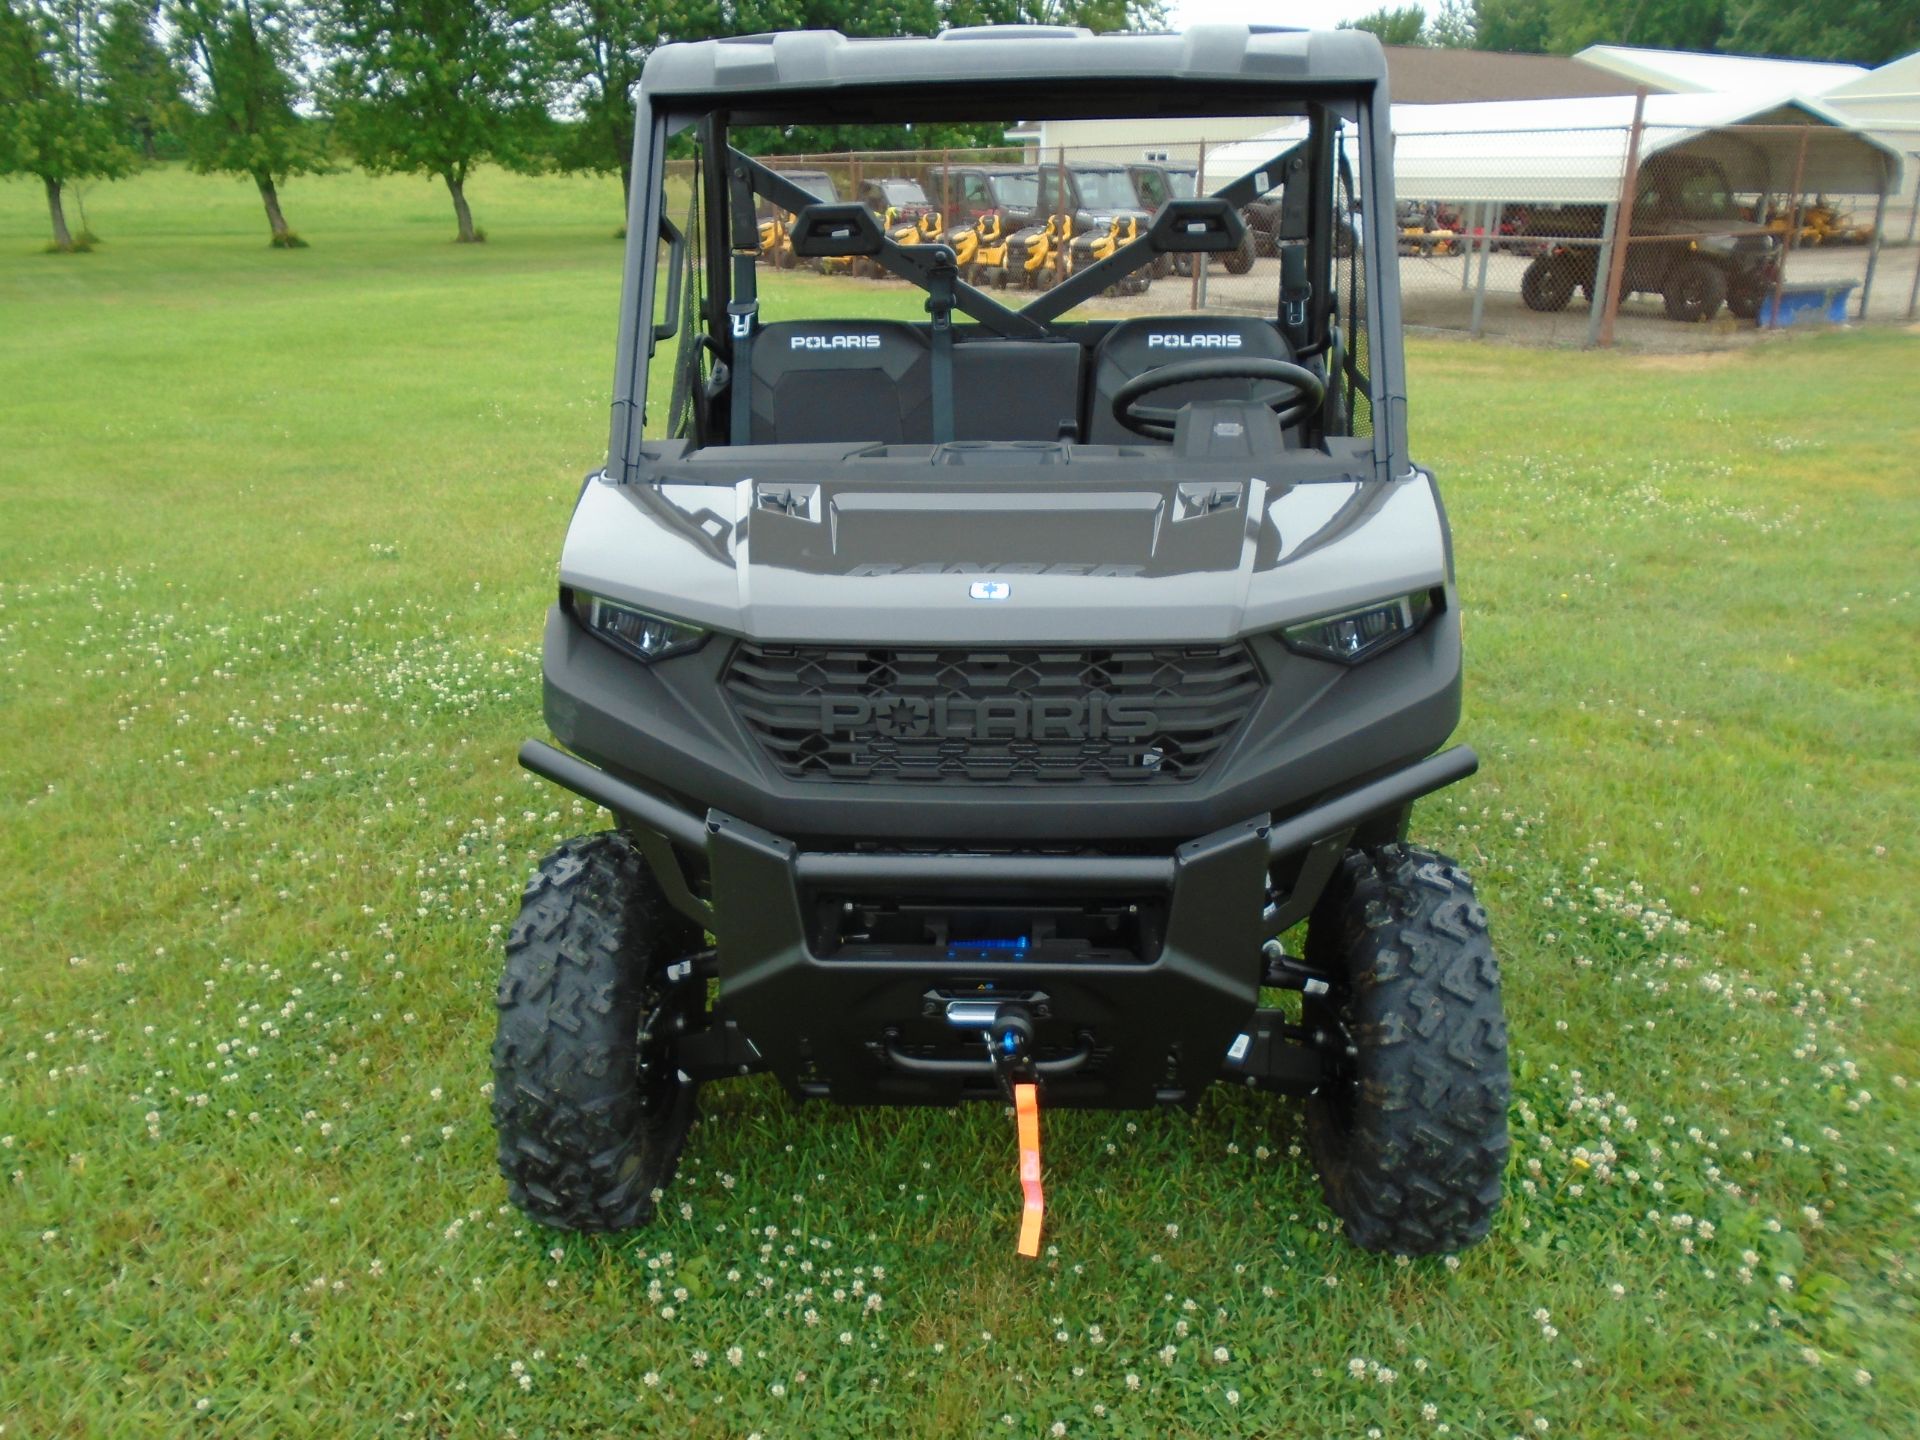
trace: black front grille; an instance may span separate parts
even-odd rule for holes
[[[789,778],[934,784],[981,783],[1157,784],[1193,780],[1234,736],[1260,692],[1261,678],[1245,646],[1136,648],[902,649],[764,646],[743,641],[729,660],[723,683],[732,705],[780,772]]]

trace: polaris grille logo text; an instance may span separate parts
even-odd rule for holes
[[[1190,334],[1168,333],[1153,333],[1147,337],[1147,348],[1192,349],[1238,349],[1242,347],[1244,337],[1230,333],[1204,333]]]
[[[1089,699],[1002,697],[980,700],[943,696],[929,698],[889,695],[823,697],[820,701],[820,730],[830,738],[959,739],[983,742],[1014,740],[1122,740],[1143,738],[1159,725],[1155,712],[1144,701],[1095,693]]]
[[[790,350],[871,350],[881,348],[882,340],[878,334],[836,334],[832,335],[795,335],[790,338]]]

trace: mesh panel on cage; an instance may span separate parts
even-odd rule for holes
[[[1369,436],[1373,433],[1369,375],[1370,368],[1363,246],[1361,242],[1364,221],[1354,207],[1350,169],[1343,159],[1338,168],[1335,211],[1335,255],[1336,293],[1344,352],[1341,377],[1352,435]]]
[[[692,397],[704,380],[702,356],[707,354],[699,339],[704,298],[700,260],[705,253],[700,200],[700,166],[692,165],[670,167],[666,189],[668,205],[671,209],[678,179],[687,186],[688,204],[684,228],[687,274],[683,277],[682,304],[666,430],[667,437],[693,439]]]

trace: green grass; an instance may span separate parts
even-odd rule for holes
[[[603,446],[619,264],[615,187],[481,175],[471,193],[491,243],[459,248],[437,187],[346,176],[289,184],[284,201],[311,250],[274,252],[246,188],[162,172],[88,194],[96,253],[46,257],[38,188],[0,185],[0,1320],[0,1419],[6,1435],[1048,1435],[1205,1436],[1906,1436],[1920,1411],[1913,953],[1920,788],[1913,450],[1920,346],[1898,331],[1813,337],[1708,362],[1420,344],[1412,349],[1417,450],[1447,481],[1471,651],[1466,721],[1482,774],[1421,808],[1416,830],[1477,870],[1504,956],[1517,1071],[1509,1202],[1490,1241],[1453,1262],[1397,1262],[1348,1248],[1316,1194],[1295,1106],[1221,1092],[1193,1115],[1053,1114],[1047,1122],[1051,1224],[1042,1262],[1016,1262],[1013,1134],[1004,1114],[791,1109],[764,1080],[714,1090],[662,1222],[621,1242],[551,1235],[502,1207],[485,1100],[496,945],[533,858],[600,818],[512,765],[515,743],[539,732],[537,636],[576,482]]]

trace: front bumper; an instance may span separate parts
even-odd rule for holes
[[[1052,1104],[1130,1108],[1192,1103],[1215,1078],[1273,1081],[1286,1062],[1254,1019],[1263,978],[1262,942],[1306,917],[1358,828],[1403,815],[1414,800],[1473,772],[1478,760],[1465,746],[1434,755],[1290,816],[1249,818],[1158,854],[810,849],[714,809],[702,817],[538,741],[521,751],[524,766],[614,811],[636,836],[671,902],[717,937],[719,988],[707,1050],[732,1068],[770,1069],[795,1095],[869,1104],[947,1103],[999,1094],[998,1078],[976,1036],[950,1024],[951,1006],[984,1001],[1019,1004],[1034,1020],[1035,1056]],[[938,914],[953,906],[971,915],[1018,917],[1043,907],[1135,917],[1128,942],[1089,951],[1020,954],[966,937],[930,944],[875,942],[842,919],[872,911]]]

